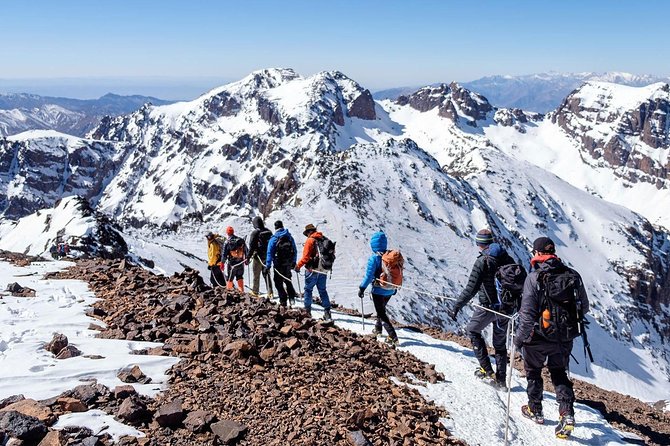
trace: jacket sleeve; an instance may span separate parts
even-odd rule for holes
[[[480,255],[475,262],[472,269],[466,286],[458,298],[455,304],[455,308],[459,310],[464,306],[476,295],[483,283],[483,275],[484,257]]]
[[[518,327],[515,336],[515,345],[520,346],[526,342],[530,341],[533,334],[533,329],[535,324],[539,319],[539,297],[537,287],[537,275],[533,274],[528,276],[525,282],[519,312]]]
[[[315,243],[315,239],[311,237],[307,238],[307,239],[303,249],[303,253],[301,259],[297,263],[296,267],[300,268],[307,264],[311,260],[312,256],[311,254]]]
[[[297,247],[294,239],[291,235],[291,241],[293,248],[293,261],[292,263],[293,265],[297,264]]]
[[[247,242],[244,242],[243,247],[244,254],[244,258],[247,259],[249,258],[249,252],[248,247],[246,243]]]
[[[272,260],[275,252],[277,240],[277,237],[273,236],[269,239],[268,246],[265,262],[265,264],[266,268],[270,268],[272,264]]]
[[[221,257],[221,261],[225,263],[228,259],[229,253],[229,243],[227,240],[224,245],[223,250]]]
[[[258,229],[254,229],[251,233],[249,239],[249,248],[248,257],[251,258],[257,251],[259,247],[259,242],[260,230]]]
[[[212,266],[216,264],[220,261],[220,249],[217,242],[208,242],[208,262],[209,266]]]
[[[377,258],[380,257],[373,253],[368,260],[366,269],[366,273],[359,287],[365,289],[374,281],[377,268]]]

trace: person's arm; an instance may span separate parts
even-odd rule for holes
[[[303,253],[301,259],[297,262],[296,267],[298,269],[302,268],[305,265],[311,260],[312,256],[311,254],[315,243],[315,239],[310,237],[307,239],[303,249]]]
[[[519,311],[518,326],[514,340],[516,346],[521,347],[523,343],[530,341],[533,334],[533,329],[536,322],[539,318],[539,299],[537,287],[537,275],[529,275],[525,282]]]
[[[293,248],[293,255],[292,264],[294,267],[297,263],[297,247],[294,239],[291,235],[291,241]]]
[[[277,239],[275,236],[271,237],[268,243],[268,247],[265,262],[265,267],[269,269],[270,268],[272,264],[272,260],[275,252]]]
[[[475,262],[472,269],[466,286],[461,293],[454,305],[454,309],[456,313],[472,299],[476,295],[483,283],[484,269],[484,256],[479,256]]]
[[[377,259],[379,256],[373,253],[368,260],[365,275],[359,287],[361,289],[365,289],[374,281],[377,268]]]
[[[249,245],[248,258],[252,258],[254,254],[258,251],[259,244],[260,230],[258,229],[254,229],[250,235],[249,240]]]

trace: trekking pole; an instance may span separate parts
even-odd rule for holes
[[[361,319],[363,333],[365,330],[365,326],[364,307],[364,299],[362,298],[360,299],[361,303]]]
[[[509,432],[510,409],[511,401],[511,393],[512,375],[514,370],[514,366],[516,350],[515,344],[513,340],[514,336],[515,323],[516,319],[516,314],[510,321],[510,331],[508,339],[511,341],[510,374],[508,374],[507,381],[507,408],[505,430],[505,435],[504,444],[508,446],[509,438],[508,439]]]
[[[296,271],[297,280],[299,291],[300,297],[302,298],[304,297],[301,290],[300,279],[300,273]]]

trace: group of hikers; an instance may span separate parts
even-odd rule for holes
[[[527,382],[528,403],[521,408],[521,415],[539,424],[544,424],[542,405],[543,393],[542,369],[546,365],[556,392],[556,399],[559,405],[559,422],[555,429],[556,437],[567,438],[574,429],[574,393],[568,370],[574,338],[584,336],[585,352],[588,347],[585,330],[589,302],[580,275],[564,264],[556,254],[556,245],[549,237],[540,237],[533,242],[529,273],[498,244],[488,228],[477,232],[475,240],[479,253],[472,269],[466,286],[447,313],[457,323],[459,311],[478,294],[479,300],[466,327],[475,356],[479,363],[475,376],[499,388],[506,388],[508,362],[507,339],[510,320],[516,319],[516,330],[512,335],[515,348],[522,353]],[[260,276],[264,278],[269,297],[273,297],[273,279],[282,308],[293,302],[297,295],[291,279],[293,271],[299,272],[305,266],[304,309],[311,317],[312,293],[317,288],[324,310],[323,321],[332,322],[331,306],[327,288],[327,279],[335,258],[335,245],[312,224],[306,225],[303,234],[306,239],[300,260],[294,238],[279,219],[274,222],[275,233],[266,228],[261,217],[254,217],[253,222],[254,229],[249,238],[249,246],[228,227],[225,240],[216,233],[207,233],[209,265],[212,285],[233,289],[234,279],[240,292],[244,292],[243,267],[251,263],[253,274],[252,295],[259,296]],[[404,261],[399,251],[389,249],[385,232],[375,232],[370,239],[371,252],[358,294],[362,300],[369,285],[376,313],[375,335],[382,334],[382,326],[388,335],[385,341],[395,347],[398,343],[398,337],[386,310],[389,301],[402,287]],[[482,331],[492,325],[495,371],[492,365]],[[270,276],[272,266],[275,274]]]

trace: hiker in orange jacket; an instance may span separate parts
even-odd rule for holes
[[[318,243],[325,238],[322,233],[317,231],[316,227],[312,224],[308,224],[303,233],[307,238],[306,242],[303,249],[303,253],[301,258],[296,265],[295,271],[300,272],[301,267],[305,266],[307,270],[305,274],[304,305],[305,311],[311,316],[312,295],[314,287],[316,286],[324,309],[323,319],[328,322],[332,321],[330,299],[326,287],[327,277],[326,270],[321,267],[321,263],[319,257]]]

